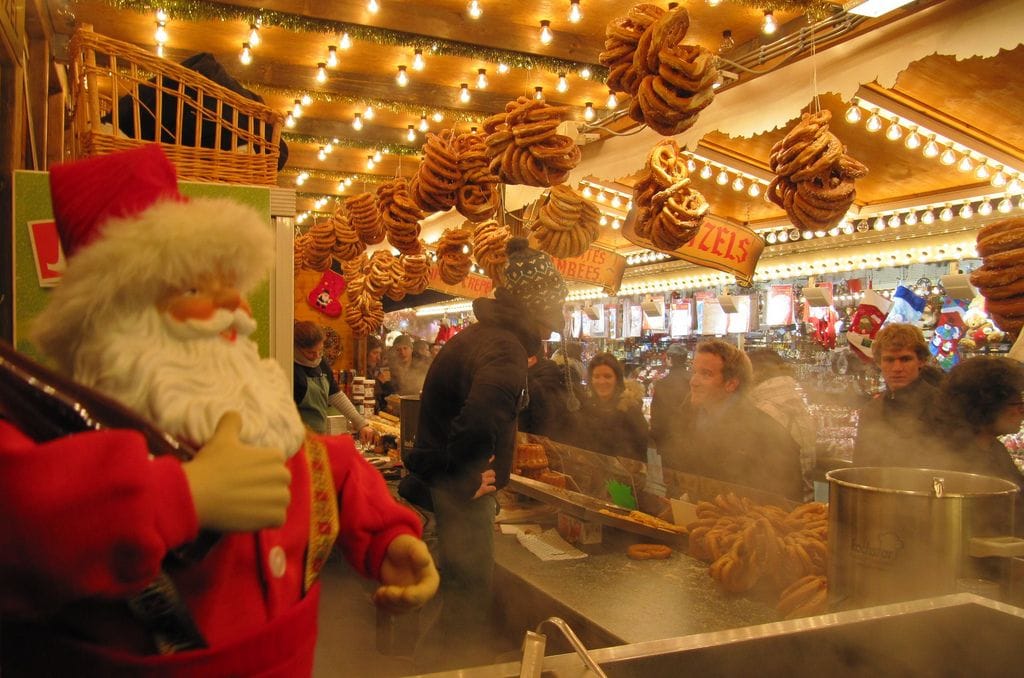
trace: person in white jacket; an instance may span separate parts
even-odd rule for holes
[[[757,408],[770,416],[788,431],[800,448],[800,459],[803,482],[803,497],[805,501],[813,500],[813,488],[811,474],[816,462],[816,424],[807,407],[799,386],[783,358],[770,349],[758,349],[747,352],[752,364],[754,375],[754,385],[749,393],[749,398]]]

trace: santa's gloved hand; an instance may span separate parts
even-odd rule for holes
[[[375,605],[393,613],[405,612],[421,607],[436,594],[440,581],[439,575],[425,543],[410,535],[404,534],[397,537],[389,543],[380,571],[381,586],[374,592],[373,599]]]
[[[290,498],[290,473],[285,465],[282,451],[274,448],[249,446],[239,441],[239,433],[242,423],[238,412],[227,412],[222,416],[212,437],[198,452],[193,460],[182,465],[191,493],[199,525],[203,528],[218,531],[247,531],[283,525]]]

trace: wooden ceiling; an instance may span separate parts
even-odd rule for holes
[[[431,131],[452,126],[464,131],[520,95],[531,95],[539,85],[550,103],[570,105],[580,121],[587,101],[604,117],[608,90],[597,78],[583,79],[578,72],[586,66],[598,74],[605,24],[628,11],[633,2],[581,0],[582,21],[568,22],[569,0],[478,0],[484,14],[477,20],[467,14],[467,0],[379,0],[379,12],[369,13],[365,0],[233,0],[221,3],[175,0],[164,5],[170,14],[166,57],[179,61],[199,51],[211,52],[230,73],[275,108],[286,112],[303,92],[314,99],[285,137],[290,149],[289,163],[278,179],[281,186],[295,187],[294,176],[302,169],[313,175],[300,190],[299,209],[311,209],[314,196],[349,195],[373,186],[360,180],[340,194],[337,181],[347,176],[411,176],[416,170],[422,133],[409,143],[406,131],[426,114]],[[904,70],[892,92],[864,82],[865,87],[918,113],[1024,161],[1024,46],[989,59],[926,58]],[[857,205],[864,206],[930,196],[986,183],[973,176],[929,159],[843,118],[850,103],[826,94],[819,104],[833,112],[833,129],[854,156],[870,167],[870,176],[858,182]],[[154,8],[139,0],[72,0],[50,0],[58,31],[69,32],[77,22],[91,24],[98,33],[153,49],[155,24]],[[718,51],[726,29],[737,44],[726,55],[747,54],[771,40],[761,34],[763,15],[756,2],[691,0],[686,5],[691,17],[687,40]],[[754,225],[780,222],[786,215],[767,201],[694,177],[698,189],[706,195],[717,218]],[[784,128],[749,138],[732,138],[716,132],[706,135],[695,150],[735,159],[739,166],[767,172],[769,148],[787,132]],[[326,61],[329,45],[339,45],[341,24],[384,30],[379,34],[356,37],[322,85],[314,78],[317,63]],[[249,36],[249,17],[265,16],[252,64],[243,67],[237,56]],[[883,19],[862,21],[833,44],[886,22],[937,3],[920,0]],[[808,17],[800,10],[776,12],[780,37],[807,25]],[[356,113],[365,113],[368,103],[374,104],[375,118],[357,133],[350,125]],[[373,170],[366,169],[367,156],[380,147],[392,149]],[[540,20],[550,20],[554,38],[547,46],[539,40]],[[324,161],[317,158],[321,143],[336,138],[341,143]],[[533,58],[531,67],[515,67],[505,75],[497,73],[498,60],[524,64]],[[635,249],[610,230],[602,240],[623,250]],[[421,72],[412,70],[415,46],[423,48],[426,66]],[[407,65],[411,83],[399,88],[395,79],[398,65]],[[486,69],[488,88],[479,91],[475,83],[479,69]],[[839,13],[843,1],[819,2],[816,7]],[[559,72],[566,72],[569,88],[564,93],[556,90]],[[460,83],[469,83],[470,102],[459,102]],[[440,124],[429,118],[437,111],[445,116]],[[627,121],[617,120],[610,126],[624,130]],[[786,8],[811,3],[777,2]]]

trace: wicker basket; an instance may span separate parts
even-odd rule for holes
[[[282,115],[263,104],[235,92],[190,69],[156,56],[139,47],[81,28],[75,31],[69,45],[73,114],[72,155],[76,158],[106,154],[158,141],[182,179],[243,184],[276,185]]]

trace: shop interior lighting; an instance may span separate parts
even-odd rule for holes
[[[318,83],[323,83],[327,81],[326,63],[320,61],[317,66],[315,78]]]
[[[312,99],[308,93],[304,93],[300,98],[300,102],[303,107],[309,106],[312,102]]]
[[[778,27],[773,14],[773,10],[765,10],[763,22],[761,30],[766,35],[771,35],[775,33]]]
[[[344,32],[339,40],[339,47],[344,50],[350,49],[352,42],[350,37],[348,33]]]
[[[582,18],[582,12],[580,8],[580,0],[570,0],[570,6],[568,16],[568,20],[572,23],[578,23]]]
[[[476,80],[476,89],[484,89],[489,85],[488,81],[485,68],[479,68]]]
[[[425,61],[422,49],[418,48],[414,50],[414,56],[412,62],[412,66],[413,70],[419,71],[423,71],[425,67]]]
[[[988,180],[993,187],[1001,188],[1014,179],[1024,181],[1024,174],[1014,158],[1007,156],[998,149],[987,146],[984,142],[968,137],[958,130],[931,118],[923,119],[923,114],[873,91],[862,88],[847,110],[845,118],[855,125],[860,119],[860,111],[865,108],[872,111],[865,124],[870,131],[876,131],[887,124],[887,138],[896,141],[899,137],[891,137],[888,132],[896,126],[908,131],[904,144],[907,149],[914,150],[920,147],[923,156],[930,159],[937,158],[940,163],[946,166],[955,166],[962,172],[973,172],[980,181]]]
[[[877,18],[902,6],[909,4],[912,0],[852,0],[846,3],[843,7],[847,12],[861,16],[873,18]]]
[[[418,128],[420,132],[427,132],[429,129],[429,125],[426,114],[422,114],[420,119]]]
[[[363,129],[363,119],[361,113],[355,113],[353,121],[352,126],[354,130],[359,131]]]
[[[544,100],[543,90],[543,86],[535,86],[535,90],[534,97],[535,100]]]
[[[592,77],[592,72],[588,66],[583,66],[578,72],[578,74],[581,79],[588,80]]]
[[[556,88],[557,92],[563,93],[567,91],[569,87],[565,73],[559,73]]]
[[[467,7],[467,12],[470,18],[475,19],[479,19],[482,15],[482,8],[478,0],[470,0]]]
[[[460,87],[459,100],[464,104],[470,102],[470,94],[469,89],[467,83],[461,83]]]
[[[372,14],[376,14],[379,10],[380,6],[377,0],[369,0],[366,7],[367,11]]]
[[[498,74],[502,74],[502,75],[506,74],[510,71],[510,67],[506,63],[502,62],[498,62],[496,69]]]
[[[157,27],[154,34],[154,40],[157,45],[164,45],[168,40],[169,36],[166,27],[166,22],[158,20],[156,23]]]
[[[687,158],[687,167],[703,165],[697,176],[708,181],[714,174],[716,183],[723,186],[731,183],[733,190],[740,192],[745,190],[750,197],[757,197],[767,188],[769,181],[733,166],[728,165],[695,152],[683,151],[683,155]]]
[[[297,119],[301,117],[303,112],[302,109],[301,99],[295,99],[293,104],[292,113],[293,117]]]
[[[284,122],[285,126],[290,129],[294,129],[296,122],[294,115],[289,111],[286,115]]]
[[[250,25],[248,37],[248,41],[251,47],[255,48],[259,46],[261,42],[261,38],[259,30],[259,25],[255,23]]]
[[[542,44],[547,45],[551,43],[553,39],[553,34],[550,28],[550,20],[540,20],[540,27],[539,39]]]
[[[382,154],[380,150],[375,150],[373,156],[373,160],[377,163],[381,162],[382,158]]]
[[[407,67],[404,65],[400,65],[397,67],[396,82],[400,87],[404,87],[408,85],[409,80],[407,72]]]
[[[593,121],[596,115],[592,102],[586,101],[583,116],[586,121]]]
[[[609,89],[609,94],[608,98],[606,102],[606,107],[610,110],[615,110],[618,105],[618,101],[614,90]]]
[[[252,62],[252,54],[249,43],[243,41],[241,51],[239,57],[240,62],[244,65],[250,65]]]
[[[309,174],[305,172],[300,172],[296,177],[295,182],[297,186],[301,186],[309,179]]]
[[[329,68],[336,68],[338,65],[337,46],[331,44],[328,48],[328,54],[326,64]]]
[[[317,156],[318,160],[325,161],[327,157],[327,153],[324,146],[320,146]]]
[[[416,138],[416,131],[414,126],[411,124],[407,126],[406,138],[410,143],[415,142]]]
[[[373,155],[368,155],[367,158],[366,166],[367,170],[373,170],[376,164],[374,160]]]
[[[373,120],[375,116],[375,112],[372,106],[368,105],[364,108],[363,117],[366,121]]]

